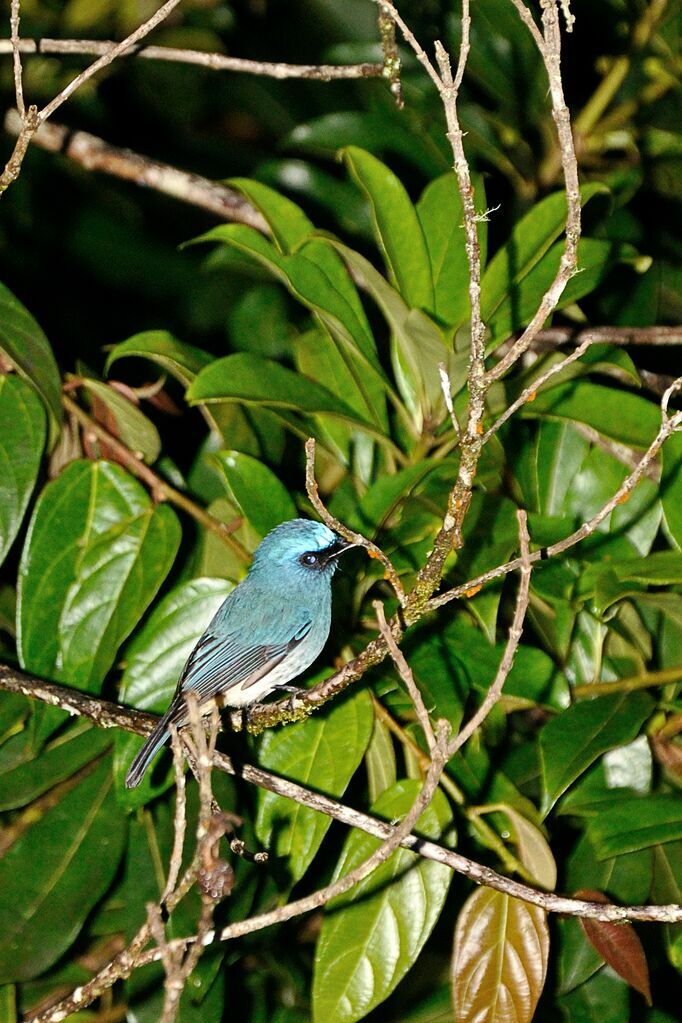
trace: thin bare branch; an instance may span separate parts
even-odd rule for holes
[[[315,475],[315,461],[316,443],[314,438],[309,438],[305,444],[306,458],[306,490],[311,503],[327,526],[349,542],[366,549],[371,557],[381,562],[385,570],[385,577],[391,584],[401,605],[405,605],[406,595],[398,574],[388,557],[378,546],[361,534],[348,528],[330,513],[321,500]]]
[[[490,439],[513,414],[525,404],[533,400],[538,392],[547,381],[562,371],[569,365],[578,360],[593,343],[590,337],[584,339],[578,347],[561,361],[553,365],[530,384],[483,435],[482,443],[486,444]]]
[[[384,64],[368,62],[348,65],[299,65],[280,62],[267,62],[229,56],[225,54],[161,46],[132,44],[127,46],[118,56],[126,58],[134,57],[156,61],[188,64],[211,70],[242,73],[279,79],[304,79],[325,82],[340,80],[380,77],[384,76]],[[37,40],[22,40],[19,45],[19,52],[28,55],[96,55],[107,58],[115,48],[122,46],[113,41],[41,38]],[[0,39],[0,55],[12,52],[11,41]]]
[[[180,872],[183,853],[186,829],[186,792],[185,769],[182,744],[175,726],[171,724],[170,728],[175,780],[175,789],[174,840],[169,866],[167,882],[161,898],[162,904],[167,899],[171,892],[175,889]]]
[[[10,46],[13,57],[13,69],[16,104],[22,123],[25,119],[26,113],[23,91],[23,72],[21,58],[21,43],[19,34],[20,16],[20,0],[11,0],[10,26],[11,30]]]
[[[450,741],[448,745],[448,758],[452,757],[481,725],[500,698],[504,685],[513,665],[514,659],[522,634],[523,624],[528,606],[531,569],[526,511],[518,510],[519,540],[521,553],[520,582],[513,619],[504,653],[494,680],[480,706],[470,719]]]
[[[437,740],[430,719],[429,714],[420,691],[415,681],[413,673],[398,644],[386,620],[382,603],[374,600],[373,605],[375,610],[381,634],[386,642],[389,653],[407,689],[425,737],[429,751],[433,753],[437,744]]]
[[[581,205],[577,162],[569,112],[565,102],[561,72],[561,36],[557,0],[546,0],[542,6],[542,34],[523,0],[511,0],[519,15],[531,33],[544,63],[548,78],[553,117],[556,125],[567,199],[567,213],[564,249],[556,276],[544,295],[528,326],[507,352],[485,375],[489,383],[501,377],[530,346],[548,318],[555,309],[568,282],[577,271],[578,245],[581,232]]]

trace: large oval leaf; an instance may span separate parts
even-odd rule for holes
[[[72,944],[91,910],[108,887],[117,871],[125,840],[125,821],[113,798],[111,764],[108,758],[21,837],[0,862],[0,983],[31,979],[52,965]]]
[[[49,419],[49,447],[53,446],[59,434],[62,416],[61,401],[61,383],[58,368],[50,345],[43,331],[30,313],[6,287],[0,283],[0,349],[14,366],[17,372],[33,386],[40,396],[46,408]]]
[[[44,676],[59,679],[86,691],[97,693],[122,641],[139,620],[169,571],[180,541],[180,526],[173,510],[166,505],[155,506],[143,488],[119,466],[106,462],[76,461],[44,489],[35,509],[21,561],[18,612],[18,644],[22,667]]]
[[[457,1023],[529,1023],[533,1016],[546,976],[549,948],[549,933],[545,911],[533,905],[527,904],[491,889],[479,888],[469,897],[458,917],[452,966],[454,1007]]]
[[[369,423],[361,418],[352,408],[321,385],[296,373],[277,363],[249,353],[237,353],[217,360],[203,370],[194,381],[187,392],[187,399],[192,405],[207,402],[236,402],[293,410],[305,414],[327,414],[352,423],[368,430],[373,429]]]
[[[0,564],[3,561],[19,529],[34,487],[45,442],[46,430],[46,418],[43,406],[33,390],[19,377],[11,375],[0,376],[0,494]]]
[[[628,692],[601,697],[572,705],[547,723],[542,730],[539,738],[544,791],[543,809],[547,812],[568,787],[603,753],[635,739],[643,723],[651,713],[654,705],[652,699],[643,692]]]
[[[437,919],[445,899],[452,875],[447,866],[426,860],[407,850],[400,850],[345,896],[329,905],[316,948],[313,987],[313,1017],[316,1023],[332,1019],[337,1023],[354,1023],[385,999],[415,962]],[[413,803],[420,787],[418,781],[402,780],[384,792],[371,811],[390,820],[402,817]],[[360,864],[378,847],[379,840],[353,830],[349,836],[335,871],[335,877],[340,877]],[[445,797],[437,790],[433,801],[419,819],[415,830],[430,838],[439,838],[451,823],[452,815]]]
[[[367,690],[361,690],[351,698],[334,705],[327,715],[315,715],[302,722],[283,729],[271,729],[264,734],[259,751],[259,763],[270,770],[336,798],[341,797],[362,759],[369,743],[373,725],[372,703]],[[314,858],[331,822],[330,818],[316,811],[264,790],[259,790],[256,834],[271,857],[286,858],[285,866],[289,879],[293,882],[301,878]]]
[[[434,309],[434,296],[429,257],[422,229],[414,207],[403,185],[388,167],[367,151],[350,145],[343,152],[343,158],[353,177],[367,197],[372,211],[377,241],[384,255],[387,267],[401,294],[410,308]]]

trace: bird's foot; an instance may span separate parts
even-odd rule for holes
[[[278,689],[283,690],[291,694],[288,701],[288,711],[293,716],[295,712],[295,708],[294,704],[297,697],[302,696],[305,692],[304,688],[295,686],[290,684],[285,684],[278,686]]]

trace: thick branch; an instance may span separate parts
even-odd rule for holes
[[[62,154],[89,171],[101,172],[146,188],[151,188],[186,203],[205,210],[224,220],[246,224],[265,234],[269,234],[269,228],[264,218],[244,197],[234,190],[205,178],[152,159],[127,149],[119,148],[92,134],[82,131],[72,132],[65,126],[52,122],[42,123],[33,138],[33,144],[50,152]],[[14,109],[5,114],[4,128],[9,134],[20,135],[22,128],[22,120]]]

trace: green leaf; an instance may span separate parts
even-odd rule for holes
[[[233,497],[245,516],[262,537],[281,522],[297,517],[296,507],[287,490],[274,473],[260,461],[237,451],[221,451],[214,453],[211,457],[212,462],[217,465],[224,477]]]
[[[289,253],[305,240],[314,229],[314,225],[297,204],[268,186],[256,180],[238,177],[228,179],[227,184],[241,192],[263,215],[267,221],[276,244],[282,253]]]
[[[541,299],[557,275],[564,250],[563,242],[557,242],[519,282],[514,284],[494,312],[490,313],[482,295],[482,310],[483,320],[489,328],[492,339],[491,347],[505,339],[514,331],[526,326],[535,314]],[[578,247],[578,265],[580,272],[571,278],[561,294],[556,309],[562,309],[591,293],[616,263],[636,260],[636,251],[629,245],[597,239],[581,238]]]
[[[50,345],[43,331],[30,313],[6,287],[0,283],[0,349],[22,377],[37,391],[46,408],[49,422],[49,449],[53,447],[60,433],[62,417],[61,398],[61,382],[58,368]]]
[[[512,1020],[516,1023],[530,1023],[545,982],[549,951],[549,933],[545,910],[488,888],[479,888],[470,895],[460,912],[457,922],[452,967],[454,1009],[458,1023],[473,1023],[477,1021],[496,1023]]]
[[[114,433],[118,436],[131,451],[140,452],[145,462],[152,465],[161,454],[161,439],[155,426],[135,405],[116,389],[105,383],[92,379],[82,378],[81,385],[105,406],[109,415],[113,418],[115,425]]]
[[[387,386],[387,381],[377,356],[375,343],[356,290],[340,259],[319,239],[313,239],[292,255],[283,255],[266,239],[253,229],[239,225],[221,225],[195,240],[199,242],[220,242],[255,259],[286,286],[293,296],[310,310],[335,339],[353,377],[363,403],[364,414],[385,428],[386,416],[383,393]]]
[[[481,297],[483,320],[488,324],[497,315],[504,300],[529,273],[548,251],[565,228],[567,208],[565,192],[561,191],[549,196],[538,203],[516,224],[509,240],[494,256],[483,276]],[[594,183],[581,188],[581,199],[583,206],[596,194],[609,194],[606,186],[600,183]]]
[[[668,532],[673,542],[678,549],[682,549],[682,434],[676,433],[667,440],[662,450],[661,502]]]
[[[410,308],[430,310],[434,308],[434,296],[429,257],[423,232],[414,207],[403,185],[388,167],[368,152],[355,146],[350,146],[342,151],[343,158],[354,179],[366,195],[371,207],[377,240],[390,274],[401,294]]]
[[[62,680],[79,689],[98,693],[119,647],[152,600],[173,562],[180,540],[180,527],[174,512],[166,505],[155,506],[139,483],[118,466],[105,461],[71,463],[58,478],[46,486],[35,508],[21,562],[18,610],[18,644],[22,667],[46,677]]]
[[[583,380],[574,380],[539,392],[535,399],[523,408],[522,415],[528,418],[543,416],[586,423],[603,435],[626,444],[641,448],[647,448],[655,436],[660,425],[660,413],[657,406],[640,396]]]
[[[337,1023],[355,1023],[385,999],[413,965],[436,922],[447,894],[452,875],[447,867],[421,858],[408,850],[400,849],[349,893],[328,905],[316,948],[312,996],[314,1021],[333,1020]],[[404,779],[384,792],[371,811],[391,821],[408,812],[421,787],[418,782]],[[335,878],[341,877],[361,863],[379,846],[379,840],[353,830],[348,837],[335,871]],[[440,838],[451,824],[451,810],[439,789],[433,801],[419,819],[414,830],[432,839]]]
[[[4,559],[18,532],[35,485],[46,437],[46,418],[43,406],[33,390],[19,377],[10,375],[0,376],[0,421],[3,425],[0,431],[0,565]]]
[[[377,303],[392,332],[393,362],[402,395],[413,412],[419,411],[424,415],[435,416],[443,403],[439,365],[444,362],[447,369],[451,364],[452,354],[439,330],[430,318],[419,309],[411,309],[401,296],[363,255],[329,237],[326,242],[337,250]]]
[[[340,798],[360,763],[370,740],[373,724],[372,702],[367,691],[361,690],[351,698],[333,706],[329,714],[312,716],[302,722],[283,729],[271,729],[264,734],[259,749],[259,762],[263,767],[336,798]],[[259,790],[256,835],[272,857],[285,860],[284,867],[291,882],[299,880],[310,866],[332,820],[325,815],[264,790]]]
[[[375,803],[384,792],[396,783],[397,777],[397,769],[395,751],[391,734],[386,724],[376,716],[374,723],[371,739],[365,754],[365,764],[367,772],[370,802]]]
[[[106,730],[81,725],[55,741],[37,759],[21,764],[12,770],[0,775],[0,812],[24,806],[98,757],[113,743],[114,736]]]
[[[0,983],[31,979],[50,967],[73,943],[92,909],[110,885],[117,871],[125,840],[125,821],[113,798],[110,760],[106,760],[22,835],[0,862]]]
[[[574,704],[545,724],[539,736],[544,791],[542,808],[546,814],[567,788],[600,756],[608,750],[636,739],[642,725],[651,714],[655,704],[647,694],[640,692],[614,694]]]
[[[120,686],[120,700],[139,709],[160,712],[167,708],[188,656],[221,604],[233,588],[233,584],[221,579],[200,578],[178,585],[158,603],[126,649],[126,666]],[[117,732],[114,762],[115,776],[119,785],[119,796],[126,795],[126,805],[139,806],[167,787],[165,776],[160,786],[153,783],[154,770],[147,771],[140,785],[134,790],[125,790],[123,781],[131,761],[144,740],[126,733]]]
[[[654,793],[642,797],[622,798],[610,806],[604,806],[590,825],[589,834],[597,855],[601,859],[682,839],[682,801],[676,796]]]
[[[212,356],[207,352],[178,340],[167,331],[151,330],[139,333],[116,345],[110,353],[106,363],[107,374],[112,365],[121,358],[133,356],[145,358],[160,366],[163,370],[168,372],[187,387],[202,368],[212,362]]]
[[[582,464],[589,447],[589,442],[579,434],[570,422],[540,421],[536,443],[537,484],[538,492],[538,511],[550,516],[558,516],[566,513],[565,499]]]
[[[469,269],[466,249],[462,205],[456,176],[452,170],[429,183],[420,197],[416,209],[429,254],[434,293],[433,311],[438,319],[451,326],[459,326],[470,317],[469,286]],[[487,247],[487,222],[483,219],[477,224],[480,252],[481,266],[485,268]],[[482,179],[476,175],[473,183],[479,209],[485,209],[485,196]]]
[[[275,362],[247,353],[237,353],[217,360],[200,373],[187,392],[187,399],[192,405],[204,402],[241,402],[248,405],[261,405],[292,410],[305,414],[326,414],[349,422],[370,432],[374,432],[372,425],[363,419],[347,404],[320,385]]]
[[[598,972],[584,983],[559,999],[563,1017],[567,1023],[592,1023],[597,1020],[601,1023],[623,1023],[630,1018],[629,1009],[630,1005],[629,990],[625,982],[611,972],[603,970]]]

